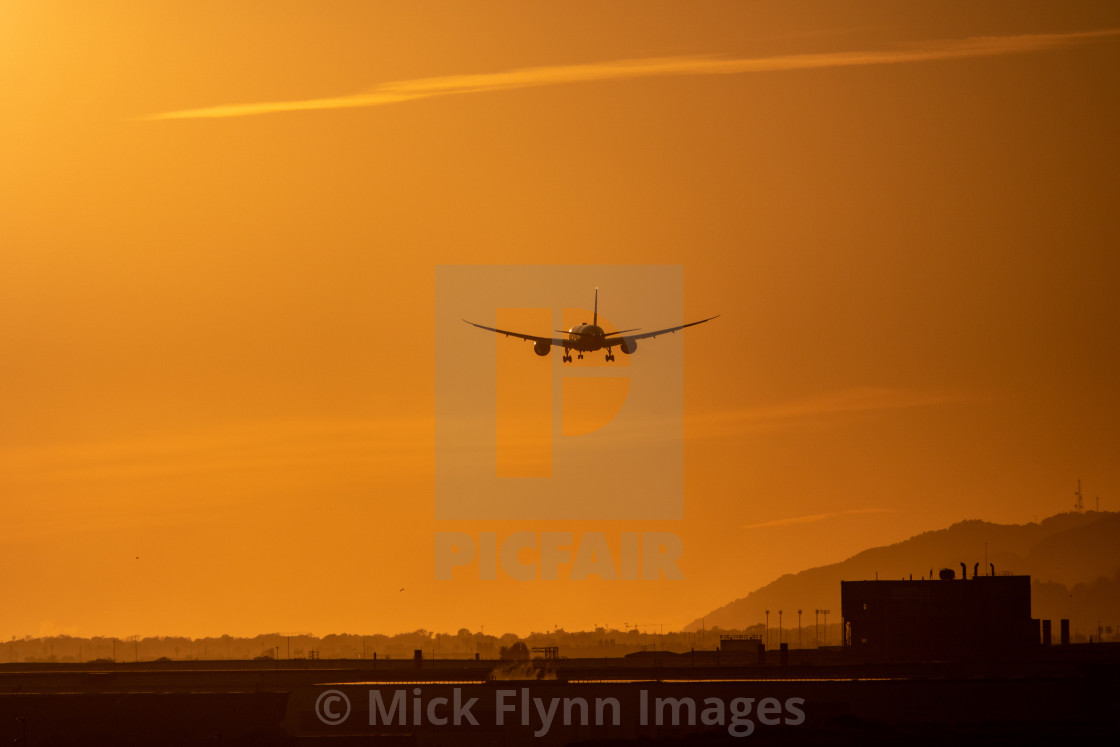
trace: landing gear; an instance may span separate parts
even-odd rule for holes
[[[572,362],[572,357],[566,350],[564,355],[562,357],[562,361],[568,363]]]
[[[578,359],[582,360],[584,356],[583,356],[582,352],[580,353],[578,353],[577,357]]]
[[[605,360],[608,362],[614,361],[615,360],[615,356],[611,353],[608,352],[605,356]]]

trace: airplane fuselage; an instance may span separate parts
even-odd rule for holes
[[[593,352],[605,348],[605,330],[594,324],[583,323],[569,328],[569,344],[564,347],[583,352]],[[618,345],[620,341],[616,339],[612,339],[612,346]]]

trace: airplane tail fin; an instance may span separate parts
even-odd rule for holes
[[[595,292],[595,296],[593,316],[593,325],[597,325],[597,307],[598,289],[596,286]]]

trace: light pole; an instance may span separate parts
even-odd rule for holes
[[[766,648],[769,649],[769,631],[768,618],[770,611],[765,609],[766,621],[765,627],[766,639]]]
[[[801,649],[802,647],[801,624],[801,620],[802,610],[798,608],[797,612],[798,616],[798,648]]]
[[[819,609],[815,609],[815,635],[816,647],[819,649],[820,645],[819,614],[821,609],[817,608]]]
[[[820,611],[824,618],[825,641],[827,646],[828,638],[827,616],[831,610],[825,609],[821,609]]]
[[[778,613],[779,619],[779,647],[782,643],[782,617],[783,611],[779,609]]]

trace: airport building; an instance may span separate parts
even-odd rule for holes
[[[847,643],[859,658],[869,661],[944,661],[1006,657],[1039,642],[1038,623],[1031,618],[1030,576],[988,575],[959,580],[951,569],[941,571],[940,579],[855,581],[841,581],[841,607]]]

